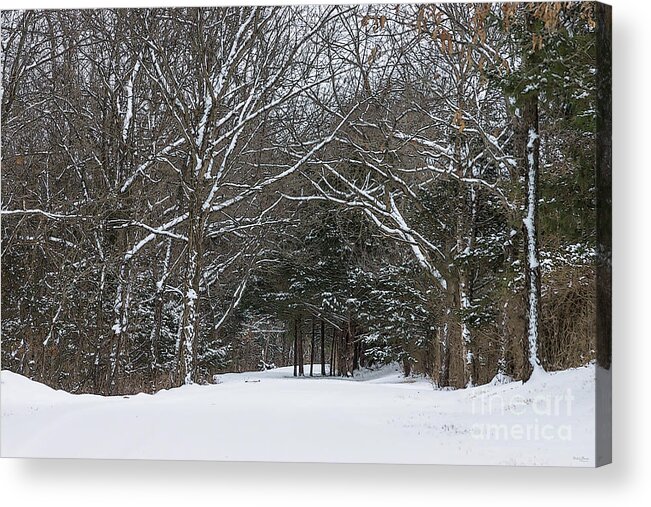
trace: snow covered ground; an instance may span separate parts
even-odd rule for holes
[[[518,382],[459,390],[437,390],[425,379],[405,378],[392,366],[351,379],[329,378],[294,378],[290,367],[262,372],[220,375],[213,386],[190,385],[149,395],[105,397],[93,395],[75,395],[55,390],[8,371],[1,372],[1,456],[12,457],[130,458],[209,460],[426,463],[594,466],[594,365],[556,373],[540,374],[524,385]]]

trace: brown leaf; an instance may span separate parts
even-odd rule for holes
[[[439,37],[441,41],[441,45],[442,51],[447,52],[445,53],[450,54],[452,47],[452,42],[451,35],[445,30],[441,30]]]

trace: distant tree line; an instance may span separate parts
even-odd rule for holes
[[[73,392],[129,393],[207,381],[216,373],[294,365],[294,375],[351,375],[360,367],[400,362],[406,374],[423,373],[444,388],[528,378],[537,371],[565,369],[595,360],[610,366],[610,202],[609,11],[590,3],[547,3],[119,9],[2,12],[2,367]],[[602,331],[596,343],[597,304]]]

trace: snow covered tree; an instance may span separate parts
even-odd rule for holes
[[[74,392],[124,393],[209,381],[218,371],[293,365],[300,376],[305,362],[321,363],[321,374],[351,375],[365,366],[399,360],[406,372],[426,373],[441,387],[462,387],[511,378],[527,380],[534,371],[566,368],[597,359],[604,368],[610,365],[610,143],[608,14],[591,3],[553,2],[548,3],[192,8],[2,11],[2,297],[3,359],[9,368]],[[595,344],[594,321],[598,312],[601,331]]]

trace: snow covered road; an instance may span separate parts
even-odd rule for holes
[[[1,371],[1,453],[3,457],[140,458],[154,459],[426,463],[594,466],[594,365],[540,376],[523,385],[519,382],[460,390],[436,390],[425,379],[406,379],[391,366],[355,379],[323,378],[292,378],[291,368],[218,376],[218,384],[185,386],[151,395],[105,397],[92,395],[74,395],[54,390],[8,371]]]

